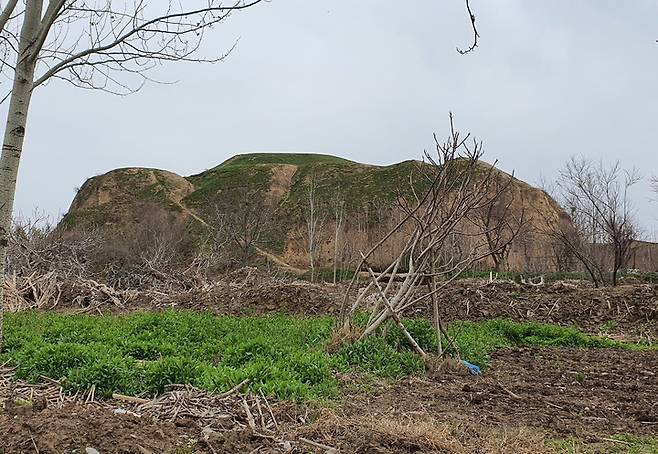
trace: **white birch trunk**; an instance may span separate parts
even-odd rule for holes
[[[42,0],[27,0],[20,37],[18,59],[16,65],[0,160],[0,352],[2,349],[4,336],[3,327],[5,306],[4,301],[4,289],[6,258],[9,234],[11,227],[12,215],[20,158],[22,153],[28,113],[32,92],[36,61],[35,53],[39,50],[33,48],[38,35],[42,8]]]

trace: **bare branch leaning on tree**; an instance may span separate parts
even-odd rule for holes
[[[435,154],[425,153],[426,162],[418,166],[419,181],[430,185],[424,194],[420,195],[412,188],[406,196],[401,195],[400,206],[406,216],[369,251],[362,255],[362,259],[356,271],[367,269],[370,280],[365,290],[358,295],[352,305],[348,303],[360,273],[355,274],[345,293],[341,309],[342,328],[349,330],[353,315],[363,306],[364,296],[373,288],[379,297],[370,309],[369,321],[358,339],[362,339],[374,333],[383,323],[392,318],[398,326],[402,325],[400,318],[405,311],[412,311],[429,302],[433,305],[438,340],[446,334],[440,323],[440,311],[438,299],[434,297],[465,270],[480,260],[507,247],[514,236],[508,237],[491,249],[484,233],[479,229],[473,229],[471,218],[476,212],[496,203],[503,191],[496,183],[500,176],[494,165],[489,165],[479,160],[483,156],[482,143],[475,140],[469,141],[470,134],[463,136],[455,130],[451,114],[450,119],[450,135],[444,143],[435,138]],[[396,259],[386,267],[383,272],[376,274],[368,264],[369,257],[379,249],[399,237],[406,238]],[[468,251],[464,256],[445,258],[441,251],[453,242],[455,236],[462,236],[468,246]],[[406,330],[401,330],[417,352],[425,358],[425,353]],[[509,182],[501,187],[507,189]]]

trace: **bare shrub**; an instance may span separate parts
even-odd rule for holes
[[[492,249],[480,225],[474,220],[477,213],[496,203],[511,182],[511,178],[502,185],[497,184],[498,172],[494,166],[479,161],[483,154],[482,143],[456,131],[450,114],[450,134],[443,143],[435,137],[435,153],[424,152],[427,163],[418,166],[418,176],[429,188],[423,193],[418,195],[412,180],[411,195],[400,195],[399,204],[405,215],[379,242],[366,253],[361,253],[362,259],[356,271],[366,270],[370,280],[366,289],[350,303],[351,290],[355,285],[360,273],[356,273],[345,294],[341,310],[343,325],[350,325],[353,314],[363,306],[364,297],[373,290],[378,298],[360,338],[373,334],[386,320],[393,319],[412,346],[422,357],[427,355],[407,331],[400,319],[404,312],[416,309],[418,305],[431,301],[434,310],[436,330],[439,343],[442,335],[447,335],[442,326],[437,294],[464,271],[480,260],[507,247],[513,236],[501,241]],[[368,262],[369,257],[398,237],[404,238],[399,254],[381,273],[376,274]],[[459,257],[446,257],[445,252],[459,241],[463,249]]]
[[[260,245],[267,235],[270,222],[272,218],[273,208],[259,191],[245,188],[238,188],[231,191],[231,194],[211,203],[210,208],[205,214],[209,237],[206,245],[206,253],[210,264],[216,268],[223,269],[246,266],[256,253]]]
[[[175,216],[153,203],[142,203],[136,209],[139,214],[139,220],[130,228],[115,232],[110,231],[103,234],[102,247],[93,258],[95,275],[100,276],[111,286],[122,289],[157,288],[164,290],[175,288],[188,288],[195,284],[195,280],[184,274],[193,256],[193,244],[186,233],[188,226],[186,219]]]
[[[74,276],[88,275],[92,273],[93,263],[93,257],[101,250],[101,240],[95,231],[81,231],[69,232],[56,229],[50,219],[45,215],[36,210],[31,218],[21,217],[15,219],[9,236],[9,242],[6,266],[8,273],[23,276],[48,273],[53,271],[63,275]]]

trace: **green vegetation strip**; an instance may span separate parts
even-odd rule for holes
[[[657,349],[657,346],[641,343],[622,342],[607,338],[587,335],[574,328],[565,327],[534,322],[518,323],[502,319],[495,319],[489,321],[476,323],[467,321],[454,323],[450,328],[450,333],[458,339],[459,350],[463,358],[482,366],[488,365],[490,352],[504,348],[526,346],[549,347],[603,348],[634,350],[646,350]]]
[[[557,440],[550,440],[547,445],[557,453],[580,454],[611,454],[615,453],[636,454],[653,454],[658,453],[658,437],[646,437],[630,435],[616,435],[611,437],[601,438],[596,442],[590,442],[586,443],[582,440],[576,438],[572,438]]]
[[[335,372],[355,371],[383,377],[396,378],[424,371],[423,362],[412,350],[396,326],[386,326],[378,336],[345,346],[330,354],[326,348],[331,338],[334,321],[331,317],[301,318],[279,315],[260,317],[233,317],[170,311],[119,316],[93,316],[27,312],[7,315],[5,349],[0,356],[0,363],[8,361],[17,368],[16,377],[33,381],[43,376],[60,380],[67,390],[85,390],[95,384],[97,394],[108,396],[115,392],[133,395],[162,393],[169,384],[191,384],[215,393],[225,391],[247,378],[251,379],[250,388],[278,398],[295,400],[330,399],[339,393]],[[485,367],[490,352],[498,348],[525,345],[620,348],[647,348],[642,346],[587,336],[573,329],[533,323],[519,324],[503,320],[494,320],[483,323],[459,322],[449,328],[458,336],[458,345],[463,357]],[[406,320],[407,328],[425,349],[433,351],[437,343],[431,326],[425,319]]]

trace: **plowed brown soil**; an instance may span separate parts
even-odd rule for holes
[[[658,435],[658,355],[652,352],[564,349],[516,349],[494,353],[491,367],[482,377],[454,374],[414,377],[394,383],[365,383],[346,379],[346,394],[341,403],[332,410],[311,408],[308,413],[298,406],[289,406],[288,415],[278,414],[279,427],[278,440],[289,440],[288,444],[255,436],[248,430],[237,430],[212,436],[208,442],[203,441],[202,428],[194,422],[182,417],[169,422],[112,413],[110,409],[93,405],[71,404],[59,409],[18,408],[8,401],[0,414],[0,439],[5,453],[36,452],[82,452],[90,445],[102,453],[195,452],[214,453],[265,452],[324,452],[299,442],[303,438],[340,449],[344,453],[480,452],[544,452],[543,438],[576,436],[593,442],[614,434]]]
[[[491,366],[480,378],[461,374],[436,373],[392,383],[365,381],[363,377],[343,378],[346,396],[332,409],[289,405],[287,412],[277,415],[279,427],[273,438],[262,438],[242,428],[204,438],[200,423],[179,417],[170,422],[113,413],[107,405],[71,403],[61,408],[44,407],[37,399],[31,407],[17,405],[9,389],[0,389],[0,454],[82,452],[90,446],[102,453],[155,453],[324,452],[302,441],[302,437],[338,449],[345,453],[514,452],[523,453],[544,452],[544,438],[575,436],[590,442],[623,433],[658,436],[658,353],[620,350],[532,348],[493,352]],[[655,341],[658,336],[658,286],[635,284],[597,290],[584,284],[560,283],[536,287],[503,282],[465,281],[451,284],[441,295],[444,320],[482,320],[501,317],[522,321],[532,320],[578,327],[586,332]],[[259,272],[244,270],[226,278],[211,289],[165,295],[156,301],[143,295],[127,306],[94,308],[94,313],[119,313],[167,308],[210,311],[220,314],[258,314],[276,311],[302,315],[336,314],[344,291],[342,287],[276,280]],[[63,301],[56,309],[66,312],[86,310]],[[420,308],[417,314],[429,314],[426,308]]]

